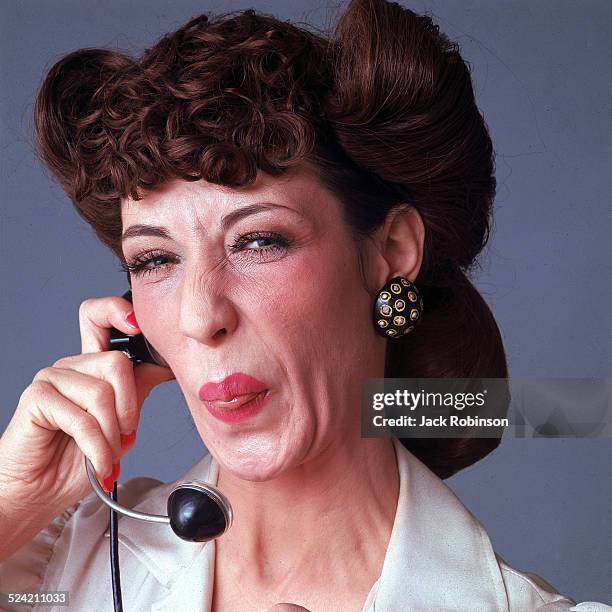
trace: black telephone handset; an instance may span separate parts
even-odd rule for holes
[[[217,538],[231,527],[233,519],[233,512],[230,502],[220,490],[207,482],[195,480],[177,484],[170,492],[167,503],[167,515],[159,515],[142,512],[120,505],[117,498],[118,494],[117,481],[108,496],[96,478],[93,466],[89,459],[85,456],[85,467],[91,485],[99,499],[110,508],[110,539],[111,581],[114,612],[123,612],[119,563],[118,524],[118,514],[150,522],[167,523],[178,537],[186,541],[198,543],[206,542]],[[128,335],[115,328],[110,329],[109,350],[122,350],[134,364],[147,363],[169,367],[163,359],[141,333],[136,335]],[[131,289],[121,296],[132,303]]]
[[[120,350],[126,354],[133,364],[144,363],[149,363],[168,367],[166,363],[163,359],[148,342],[142,333],[135,335],[128,335],[115,328],[111,328],[110,333],[109,346],[109,350]],[[130,289],[121,296],[132,303],[132,294]]]

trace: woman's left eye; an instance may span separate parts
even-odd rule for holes
[[[275,232],[257,232],[249,234],[243,235],[237,238],[229,247],[232,251],[239,251],[244,250],[258,253],[260,257],[274,251],[274,252],[281,251],[285,249],[289,246],[290,242],[286,237]],[[259,243],[260,246],[256,248],[248,247],[248,244]]]

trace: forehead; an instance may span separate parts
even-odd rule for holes
[[[299,209],[299,203],[308,204],[303,212],[307,212],[323,200],[334,199],[325,187],[313,168],[301,164],[276,177],[259,170],[255,181],[246,187],[232,188],[200,180],[191,182],[176,178],[168,181],[154,190],[142,192],[143,199],[136,201],[130,198],[121,199],[121,213],[124,226],[129,219],[178,215],[182,215],[189,210],[209,219],[226,213],[231,209],[261,201],[280,202]]]

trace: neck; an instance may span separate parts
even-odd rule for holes
[[[399,494],[399,478],[396,458],[392,440],[383,438],[355,438],[331,444],[314,458],[272,480],[261,482],[244,481],[220,467],[217,485],[230,498],[234,512],[233,528],[216,541],[217,552],[231,559],[232,573],[254,582],[263,589],[283,590],[283,585],[308,585],[310,580],[316,581],[323,569],[343,583],[355,578],[355,572],[369,575],[374,582],[379,576],[393,526]]]

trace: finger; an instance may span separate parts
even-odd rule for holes
[[[127,315],[133,312],[133,305],[127,300],[119,296],[98,298],[90,298],[83,301],[79,308],[79,320],[81,340],[81,350],[82,354],[107,351],[110,338],[110,328],[113,327],[129,335],[134,335],[140,333],[140,329],[132,326],[126,319]]]
[[[140,417],[141,402],[139,403],[133,364],[127,356],[121,351],[106,351],[92,354],[68,356],[58,360],[52,365],[55,367],[73,370],[105,381],[112,386],[114,393],[114,407],[116,414],[120,433],[125,435],[137,429]]]
[[[73,369],[54,367],[48,367],[39,371],[34,378],[35,381],[40,380],[48,382],[63,396],[67,398],[71,403],[80,407],[95,418],[98,422],[107,442],[111,448],[115,462],[121,458],[121,446],[119,425],[117,415],[114,388],[108,382]]]
[[[101,483],[113,473],[113,454],[96,418],[58,392],[52,384],[43,380],[36,380],[28,388],[28,413],[33,424],[49,431],[56,431],[61,430],[71,437],[82,452],[91,462]]]

